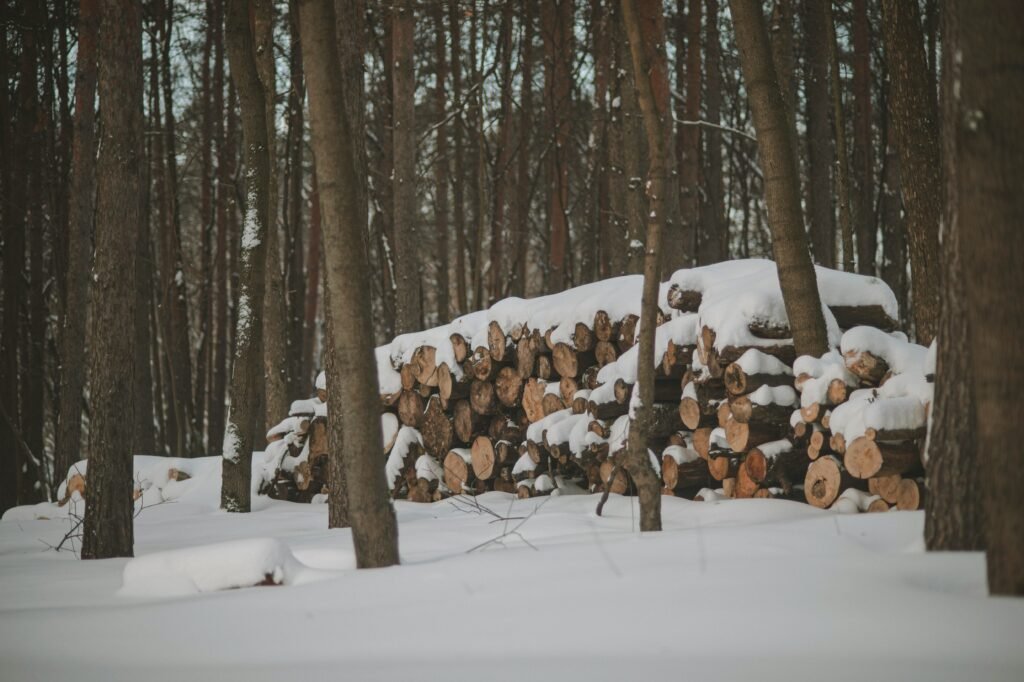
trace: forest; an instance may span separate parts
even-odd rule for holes
[[[110,597],[155,598],[260,585],[301,585],[354,598],[330,577],[401,564],[414,585],[432,584],[418,564],[484,550],[494,577],[532,573],[530,550],[583,561],[554,537],[586,536],[613,573],[662,564],[647,580],[674,582],[661,599],[690,597],[704,574],[706,543],[752,559],[771,544],[797,567],[777,583],[813,589],[816,555],[786,539],[806,526],[808,543],[858,532],[886,573],[869,577],[842,543],[823,568],[906,609],[873,636],[907,676],[950,680],[990,643],[992,680],[1024,673],[1024,658],[1004,636],[1024,624],[1020,603],[982,600],[984,595],[1024,596],[1024,473],[1016,430],[1022,413],[1024,249],[1024,11],[1008,0],[11,0],[0,15],[0,574],[28,581],[35,550],[100,562],[120,592],[80,595],[71,562],[39,569],[54,588],[0,588],[0,631],[19,629],[18,608],[39,610],[23,632],[49,632],[48,598],[118,609]],[[977,637],[953,654],[953,633],[928,615],[948,614],[967,593]],[[675,583],[668,568],[696,528],[700,570],[688,586]],[[137,676],[154,637],[116,665],[85,668],[99,680]],[[886,630],[933,632],[933,640],[900,659]],[[74,674],[61,663],[39,663],[31,647],[15,655],[22,675]],[[900,585],[917,574],[935,594],[925,609]],[[404,677],[429,657],[425,644],[386,670]],[[752,625],[767,598],[759,591],[738,607]],[[281,597],[283,623],[299,617],[303,597]],[[566,618],[584,633],[598,626],[583,608]],[[453,563],[450,572],[478,589],[472,564]],[[278,675],[247,664],[235,669],[248,680]],[[131,632],[138,623],[119,611],[111,632]],[[627,601],[647,599],[645,581],[630,581]],[[365,576],[366,593],[382,598],[387,582]],[[661,654],[646,660],[653,674],[676,664]],[[750,655],[768,668],[788,650]],[[317,638],[299,665],[313,673]],[[192,614],[225,619],[210,603]],[[271,615],[269,601],[237,601]],[[663,615],[638,629],[672,627]],[[839,660],[829,639],[821,659]],[[466,639],[487,641],[490,624]],[[877,615],[851,602],[858,619]]]

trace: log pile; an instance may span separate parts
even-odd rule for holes
[[[895,298],[878,279],[818,268],[818,276],[831,342],[840,348],[821,358],[796,358],[773,262],[749,259],[678,271],[664,287],[655,352],[657,374],[653,425],[646,444],[663,483],[663,494],[701,500],[760,497],[805,500],[817,506],[859,511],[914,508],[923,500],[919,447],[929,387],[919,366],[922,350],[895,333]],[[632,483],[621,465],[630,434],[630,409],[637,377],[636,343],[642,278],[628,275],[532,300],[508,299],[432,330],[400,336],[376,350],[388,481],[394,498],[428,502],[454,495],[501,491],[524,497],[571,492],[632,492]],[[265,486],[268,493],[288,499],[307,499],[323,491],[326,478],[326,386],[318,385],[318,398],[298,402],[291,416],[267,435],[276,465]]]

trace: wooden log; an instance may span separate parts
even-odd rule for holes
[[[611,341],[596,341],[594,348],[594,352],[596,364],[601,368],[616,361],[618,354],[616,346]]]
[[[923,438],[926,433],[926,429],[923,424],[921,427],[909,429],[875,429],[870,427],[865,429],[864,437],[874,441],[887,442],[913,441]]]
[[[594,433],[604,439],[609,438],[611,434],[609,422],[595,418],[591,420],[588,426],[588,430]]]
[[[676,310],[693,313],[698,312],[702,299],[702,292],[683,289],[677,284],[671,284],[667,296],[667,300],[670,307]]]
[[[547,392],[543,395],[541,405],[545,416],[549,415],[567,408],[559,394]]]
[[[416,391],[403,390],[398,402],[398,413],[399,419],[403,425],[410,426],[414,428],[419,429],[422,423],[422,419],[424,411],[424,398]]]
[[[839,454],[845,454],[846,448],[845,436],[841,433],[834,433],[828,440],[829,446],[832,452]]]
[[[471,385],[470,390],[470,404],[473,411],[481,415],[493,415],[499,413],[499,404],[496,395],[494,384],[489,381],[474,380]]]
[[[709,474],[716,480],[721,481],[727,478],[732,478],[736,477],[738,471],[742,460],[737,453],[712,449],[709,454],[708,463]]]
[[[849,329],[853,327],[862,325],[875,327],[886,332],[895,331],[898,327],[898,322],[889,316],[880,305],[868,305],[838,306],[834,305],[828,307],[836,319],[838,326],[842,329]]]
[[[437,383],[438,393],[445,404],[467,397],[469,393],[470,378],[464,374],[461,380],[456,380],[447,364],[442,362],[437,369]]]
[[[863,479],[894,474],[902,474],[920,467],[920,452],[913,442],[895,443],[880,443],[861,436],[848,445],[843,460],[845,466],[852,476]]]
[[[455,402],[453,410],[453,425],[455,437],[460,443],[470,444],[473,437],[483,429],[485,423],[484,416],[473,411],[469,400],[463,399]]]
[[[783,433],[783,428],[769,424],[750,423],[746,424],[739,422],[734,419],[727,424],[726,431],[726,439],[731,450],[735,452],[745,452],[750,449],[767,442],[779,439]]]
[[[516,369],[523,381],[535,374],[538,355],[537,340],[533,335],[524,336],[517,342],[516,349]]]
[[[503,440],[515,443],[523,442],[524,434],[524,430],[520,424],[504,415],[496,415],[491,418],[487,428],[487,435],[495,441]]]
[[[599,372],[601,368],[596,365],[593,365],[584,370],[578,382],[580,386],[589,390],[595,390],[600,384],[598,378]]]
[[[453,434],[453,425],[451,419],[442,409],[440,396],[432,396],[428,401],[424,411],[420,430],[426,452],[439,460],[446,456],[451,446]]]
[[[436,348],[429,346],[420,346],[414,350],[411,361],[416,381],[420,384],[425,386],[436,387],[438,384],[436,354]]]
[[[593,330],[596,341],[613,342],[618,338],[620,325],[618,321],[612,321],[607,312],[603,310],[598,310],[594,315]]]
[[[599,465],[599,474],[604,487],[614,494],[624,495],[630,489],[629,479],[623,467],[617,467],[611,459],[607,459]]]
[[[621,320],[617,346],[620,353],[624,353],[635,344],[635,340],[639,318],[635,315],[631,314]]]
[[[547,382],[536,378],[530,378],[526,383],[523,389],[521,401],[523,410],[530,423],[537,422],[545,416],[542,402],[545,392]]]
[[[721,480],[723,494],[729,498],[735,498],[736,479],[735,476]]]
[[[504,406],[511,408],[519,405],[523,391],[523,379],[515,368],[509,366],[505,366],[499,371],[495,381],[495,392],[499,402]]]
[[[831,444],[831,439],[828,431],[821,430],[812,433],[809,440],[808,451],[808,456],[810,460],[815,460],[822,455],[827,454],[834,454]]]
[[[449,336],[452,347],[455,361],[460,364],[464,362],[469,355],[469,345],[466,339],[460,334],[454,333]]]
[[[819,508],[827,508],[832,505],[842,491],[851,487],[862,489],[864,482],[852,477],[847,473],[839,459],[831,455],[825,455],[811,463],[804,480],[804,491],[807,502]]]
[[[871,513],[888,512],[891,508],[890,504],[885,499],[879,498],[872,501],[868,506],[866,512]]]
[[[573,398],[570,406],[574,414],[581,414],[587,412],[588,405],[589,391],[583,390],[585,391],[578,391],[576,395]]]
[[[769,485],[777,485],[788,489],[802,482],[809,464],[807,458],[797,449],[791,446],[765,444],[765,447],[756,447],[747,452],[743,466],[750,478],[758,484]]]
[[[559,381],[559,393],[563,402],[567,405],[571,404],[579,388],[579,383],[575,378],[569,377],[562,377]]]
[[[892,505],[897,503],[898,495],[898,490],[902,477],[898,474],[891,474],[891,475],[871,477],[868,481],[868,489],[871,494],[880,496],[883,500]]]
[[[471,448],[471,458],[473,473],[479,479],[484,480],[488,480],[492,478],[498,473],[497,460],[494,443],[487,435],[481,435],[474,438]]]
[[[475,479],[471,464],[472,459],[470,450],[459,448],[450,450],[445,457],[443,463],[445,485],[456,495],[472,491],[472,485]]]
[[[597,363],[592,350],[578,351],[566,343],[557,343],[552,350],[552,359],[555,371],[561,376],[567,376],[578,377],[586,367]]]
[[[695,430],[715,425],[717,422],[716,414],[717,406],[708,405],[704,406],[695,398],[688,396],[684,396],[680,401],[679,408],[679,412],[682,423],[690,430]]]
[[[399,370],[400,382],[403,390],[410,391],[414,390],[417,384],[416,377],[416,368],[410,363],[402,365]]]
[[[792,333],[788,324],[764,318],[754,318],[748,322],[747,327],[752,335],[759,338],[771,340],[780,340],[792,338]]]
[[[322,454],[327,454],[329,450],[328,440],[327,423],[325,417],[316,417],[310,424],[309,431],[307,436],[309,444],[309,451],[311,456],[318,456]]]
[[[875,386],[879,385],[889,370],[888,364],[884,359],[877,356],[868,351],[860,351],[854,350],[844,353],[844,361],[848,370],[860,379],[864,383]]]
[[[765,374],[761,373],[747,374],[739,364],[734,362],[726,367],[722,377],[728,395],[738,396],[751,393],[764,386],[769,386],[773,387],[793,384],[793,376],[785,374]]]
[[[572,337],[573,344],[572,345],[574,349],[580,352],[592,351],[595,345],[596,338],[590,326],[582,322],[577,322],[574,327],[574,331]]]
[[[473,378],[478,381],[482,381],[493,382],[502,367],[502,363],[494,360],[486,349],[477,349],[470,358],[468,362]]]
[[[925,504],[926,490],[923,481],[916,480],[911,478],[905,478],[900,481],[897,489],[896,500],[896,505],[899,510],[904,511],[913,511],[923,509]]]
[[[774,404],[764,405],[752,402],[748,396],[739,396],[731,399],[727,404],[733,418],[740,423],[768,424],[780,428],[788,426],[792,412],[793,406]]]
[[[702,427],[693,431],[693,448],[703,460],[707,460],[710,452],[711,439],[714,429],[710,427]]]
[[[664,454],[662,458],[662,477],[665,488],[673,491],[680,489],[706,485],[709,479],[708,463],[704,460],[700,459],[690,462],[679,463],[675,457],[670,454]]]
[[[491,358],[496,362],[500,363],[505,361],[510,349],[511,344],[500,324],[496,321],[490,321],[488,325],[487,334],[488,350]]]
[[[736,472],[736,479],[735,496],[739,499],[748,499],[753,497],[760,487],[759,483],[751,478],[747,470],[741,463]]]
[[[560,377],[554,365],[552,355],[548,354],[542,354],[537,357],[537,377],[546,381],[557,381]]]

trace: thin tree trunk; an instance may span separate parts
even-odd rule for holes
[[[223,2],[217,0],[213,3],[215,12],[214,27],[213,107],[215,122],[215,142],[217,150],[216,223],[216,242],[213,269],[213,322],[216,336],[213,342],[211,389],[208,418],[208,446],[210,454],[221,455],[224,437],[228,369],[229,321],[228,309],[229,297],[228,245],[231,228],[229,222],[230,206],[233,202],[235,154],[232,140],[225,130],[225,118],[231,117],[230,109],[225,111],[224,94],[225,82],[223,36]]]
[[[833,204],[832,175],[834,164],[833,137],[829,119],[829,43],[826,17],[824,11],[824,0],[803,0],[803,24],[805,39],[805,82],[807,115],[808,159],[807,173],[808,179],[810,234],[815,261],[826,267],[834,267],[836,263],[835,232],[835,216]]]
[[[462,52],[460,23],[462,19],[457,2],[451,2],[449,9],[449,20],[451,39],[451,53],[452,91],[453,107],[458,114],[454,117],[452,130],[454,153],[453,208],[453,222],[455,231],[456,277],[456,315],[468,312],[467,272],[465,258],[466,247],[464,190],[465,170],[462,124],[463,97],[461,53]]]
[[[825,14],[825,21],[828,38],[829,60],[830,73],[832,84],[833,126],[836,148],[836,191],[839,207],[840,228],[843,250],[843,269],[849,273],[855,270],[855,259],[851,210],[848,151],[847,153],[845,120],[842,95],[842,84],[839,68],[838,46],[832,10],[831,0],[822,0]]]
[[[759,154],[764,172],[764,190],[772,239],[772,248],[778,270],[780,285],[797,355],[820,355],[828,350],[828,341],[814,269],[810,258],[802,217],[794,137],[796,132],[789,128],[785,108],[771,56],[765,23],[758,0],[730,0],[742,70],[758,141]]]
[[[505,279],[503,270],[504,256],[504,239],[506,208],[506,179],[513,151],[511,147],[512,115],[512,5],[506,2],[502,12],[499,40],[497,48],[500,54],[500,114],[498,138],[492,175],[494,188],[491,227],[490,258],[490,268],[488,274],[488,303],[493,303],[502,298]]]
[[[196,365],[193,402],[195,406],[195,423],[201,451],[206,452],[205,438],[207,423],[208,378],[212,343],[211,333],[212,303],[211,295],[213,272],[211,246],[211,237],[215,222],[213,206],[213,128],[211,55],[213,44],[213,2],[207,0],[204,13],[205,23],[204,37],[200,68],[200,128],[199,132],[200,156],[200,197],[199,220],[201,260],[199,304],[199,344],[196,355]]]
[[[858,270],[861,274],[876,275],[877,226],[874,208],[874,149],[872,133],[873,108],[872,103],[871,39],[867,0],[854,0],[852,37],[853,55],[854,136],[853,157],[852,215],[857,237],[858,257]]]
[[[608,98],[611,52],[609,14],[606,4],[603,0],[591,0],[591,50],[594,62],[594,98],[590,140],[588,153],[590,181],[588,201],[589,214],[587,220],[591,233],[584,237],[582,248],[581,275],[583,282],[590,282],[603,277],[608,277],[607,253],[613,241],[612,223],[609,219],[608,176]]]
[[[0,404],[12,420],[16,419],[18,403],[18,352],[19,320],[18,307],[7,302],[20,300],[20,269],[24,251],[22,225],[15,220],[15,203],[17,193],[14,188],[13,155],[5,153],[0,161],[2,188],[0,211],[3,217],[1,228],[4,241],[2,282],[5,302],[0,333]],[[0,514],[17,504],[17,437],[7,420],[0,420]],[[11,114],[8,99],[8,87],[0,87],[0,146],[6,150],[12,148]],[[0,80],[5,84],[9,82],[7,30],[0,30]]]
[[[729,258],[729,239],[723,176],[722,132],[714,127],[707,130],[705,159],[707,196],[702,215],[706,223],[707,255],[713,261],[723,261]],[[718,27],[719,9],[718,0],[707,0],[707,14],[705,36],[707,60],[706,65],[707,82],[706,115],[708,122],[713,126],[721,125],[722,86],[721,81],[721,45]],[[792,31],[790,17],[789,49],[792,53]]]
[[[1004,0],[970,2],[952,1],[957,27],[952,48],[960,61],[954,114],[944,120],[955,128],[956,170],[956,214],[963,264],[971,366],[977,419],[976,446],[980,457],[986,533],[989,593],[1024,596],[1024,506],[1019,493],[1024,482],[1016,433],[1024,403],[1019,387],[1024,379],[1024,355],[1006,351],[1018,344],[1024,321],[1024,300],[1017,294],[1024,289],[1024,272],[1019,259],[1024,250],[1024,194],[1019,190],[1024,173],[1024,158],[1020,144],[1020,121],[1024,119],[1024,42],[1024,17],[1015,3]]]
[[[624,466],[636,484],[640,502],[640,531],[661,531],[661,510],[660,479],[655,473],[649,460],[647,445],[654,400],[654,351],[662,254],[661,243],[666,207],[665,196],[671,182],[672,156],[666,153],[665,139],[671,139],[671,101],[667,62],[665,54],[664,21],[660,0],[622,0],[622,16],[631,51],[634,73],[638,74],[636,87],[650,154],[650,163],[646,188],[649,205],[646,240],[644,247],[644,282],[641,305],[640,339],[637,359],[638,367],[639,404],[633,406],[634,414],[630,424],[629,441]]]
[[[141,7],[131,0],[103,0],[99,62],[100,138],[97,178],[95,246],[90,317],[90,459],[81,555],[83,559],[98,559],[133,555],[132,451],[131,446],[134,403],[123,398],[133,391],[133,363],[124,359],[134,357],[134,335],[122,333],[123,321],[133,319],[135,300],[134,243],[142,213],[142,162],[143,134],[142,95],[143,91]]]
[[[238,93],[245,144],[245,215],[239,254],[240,287],[236,309],[233,361],[229,392],[230,405],[223,444],[221,508],[231,512],[249,512],[251,508],[251,456],[262,424],[263,304],[265,286],[268,210],[267,181],[269,169],[267,108],[255,58],[254,38],[250,28],[247,3],[243,0],[228,0],[225,26],[226,43],[232,78]]]
[[[320,251],[321,235],[321,223],[318,185],[314,167],[312,180],[313,184],[309,199],[310,207],[308,250],[306,260],[307,266],[304,304],[302,361],[303,377],[311,378],[317,366],[314,356],[317,334],[317,324],[318,296],[321,277],[320,271],[321,255]]]
[[[700,206],[701,127],[694,125],[681,125],[678,133],[682,140],[682,157],[680,169],[680,179],[681,253],[673,253],[672,247],[667,250],[666,271],[671,272],[677,268],[693,263],[702,264],[713,262],[714,245],[708,232],[708,225],[702,221]],[[688,10],[686,14],[686,63],[685,120],[696,121],[701,119],[702,57],[701,36],[701,0],[689,0]]]
[[[962,227],[958,208],[956,128],[954,122],[958,113],[955,91],[960,77],[960,65],[953,57],[953,51],[959,43],[957,16],[948,9],[943,12],[943,35],[945,43],[942,86],[943,152],[945,195],[942,229],[942,281],[943,289],[938,332],[935,389],[928,436],[926,465],[928,494],[925,506],[925,539],[929,550],[972,551],[983,550],[985,522],[981,500],[988,496],[981,484],[976,445],[977,427],[971,365],[972,348],[969,335],[960,231]]]
[[[444,122],[447,115],[447,101],[446,82],[448,74],[445,16],[443,7],[439,2],[432,10],[432,17],[436,34],[435,51],[435,66],[434,115],[438,122],[436,132],[436,158],[434,166],[435,203],[434,208],[436,245],[437,251],[436,278],[438,321],[442,323],[449,320],[451,312],[449,285],[449,196],[449,188],[448,129]]]
[[[571,277],[567,270],[566,252],[569,236],[568,216],[569,182],[568,156],[571,133],[571,84],[570,77],[572,53],[573,0],[549,0],[541,5],[541,30],[545,51],[544,69],[545,105],[551,141],[548,165],[549,191],[548,198],[549,248],[547,291],[557,291],[563,289]]]
[[[420,245],[416,189],[416,156],[414,46],[415,5],[412,0],[401,0],[393,7],[391,15],[393,80],[393,141],[394,157],[393,178],[395,274],[396,286],[396,335],[422,328],[423,313],[419,256]]]
[[[54,452],[55,478],[65,475],[72,464],[81,459],[82,403],[86,377],[86,364],[80,361],[85,342],[86,320],[96,184],[96,148],[95,99],[97,83],[97,43],[100,21],[99,0],[81,0],[79,12],[78,45],[75,88],[75,132],[73,141],[68,246],[64,323],[60,337],[60,403]]]
[[[940,201],[935,200],[941,193],[937,112],[933,83],[930,78],[925,58],[924,43],[918,3],[895,0],[883,0],[883,36],[891,83],[889,102],[891,122],[895,129],[897,146],[900,156],[901,186],[905,211],[912,278],[912,293],[916,337],[919,343],[928,344],[934,338],[939,316],[939,272],[940,268],[938,234]]]
[[[512,295],[521,297],[526,295],[527,262],[529,253],[530,198],[530,143],[533,117],[533,43],[536,0],[526,0],[522,3],[523,11],[521,22],[523,26],[522,51],[521,61],[522,73],[520,92],[519,136],[519,151],[516,186],[516,211],[514,244],[515,262],[511,291]],[[453,74],[456,67],[453,62]]]
[[[361,145],[359,129],[353,129],[347,115],[335,39],[335,17],[329,0],[301,0],[299,4],[303,59],[308,80],[312,139],[320,185],[321,207],[323,213],[330,327],[328,337],[332,361],[328,366],[328,394],[333,404],[346,406],[344,410],[331,410],[329,414],[340,413],[345,441],[333,457],[340,457],[349,485],[348,507],[358,568],[398,564],[398,527],[389,499],[381,456],[382,440],[378,411],[378,385],[372,340],[366,332],[371,326],[369,301],[355,294],[364,286],[369,268],[365,249],[350,246],[365,243],[366,235],[360,227],[365,219],[365,204],[358,204],[356,156],[351,147]]]
[[[301,48],[298,30],[297,13],[292,5],[289,12],[289,28],[290,46],[289,57],[288,128],[286,145],[287,165],[282,206],[285,234],[286,293],[288,358],[285,362],[289,396],[308,394],[313,369],[304,363],[304,333],[306,281],[304,269],[303,208],[305,204],[303,196],[304,176],[304,106],[305,94],[301,61]]]

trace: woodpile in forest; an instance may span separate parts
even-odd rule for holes
[[[662,288],[657,334],[654,418],[646,443],[667,495],[706,500],[764,497],[805,500],[816,506],[855,511],[918,508],[922,503],[920,448],[931,389],[926,371],[927,351],[896,331],[896,301],[890,289],[876,278],[817,268],[818,282],[833,351],[820,358],[796,357],[773,261],[752,259],[678,271]],[[387,476],[394,497],[422,502],[494,490],[525,497],[585,492],[632,493],[632,484],[621,464],[630,434],[630,411],[636,384],[641,276],[624,276],[529,300],[511,298],[437,328],[398,337],[377,351]],[[294,402],[289,417],[269,433],[264,491],[278,498],[307,501],[326,491],[326,387],[320,382],[316,399]]]

